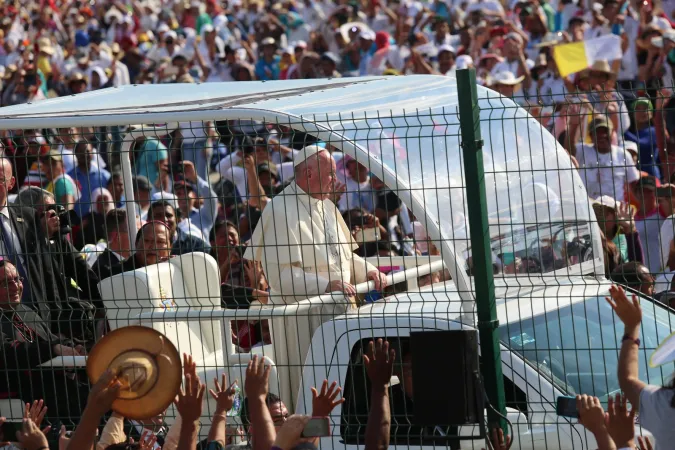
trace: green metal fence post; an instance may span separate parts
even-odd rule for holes
[[[485,181],[480,123],[480,112],[477,98],[476,77],[474,68],[456,71],[459,106],[459,115],[466,187],[466,195],[471,239],[472,271],[474,279],[482,364],[481,369],[489,402],[501,414],[506,415],[504,390],[499,341],[495,291],[487,211]],[[490,424],[498,424],[503,428],[507,425],[494,410],[488,408],[488,420]]]

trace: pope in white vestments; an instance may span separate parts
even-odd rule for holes
[[[314,307],[297,315],[272,320],[272,338],[280,383],[279,390],[281,398],[296,403],[302,370],[313,333],[326,321],[356,306],[354,285],[373,279],[378,290],[384,288],[387,282],[378,269],[353,252],[358,246],[353,240],[350,231],[335,205],[329,198],[333,193],[335,178],[335,161],[325,149],[315,146],[309,146],[301,150],[294,162],[296,176],[294,181],[266,206],[252,236],[250,244],[244,255],[245,259],[260,261],[271,288],[270,303],[276,305],[292,304],[305,299],[329,292],[345,293],[333,296],[335,300]]]

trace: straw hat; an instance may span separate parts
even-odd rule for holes
[[[50,38],[46,37],[42,37],[38,39],[38,45],[39,51],[44,53],[50,56],[54,54],[55,51],[51,44]]]
[[[492,85],[499,85],[497,84],[506,85],[510,85],[512,86],[520,84],[524,80],[525,76],[516,77],[512,72],[508,71],[501,71],[493,74],[492,81]]]
[[[612,74],[611,68],[608,61],[606,60],[595,60],[590,68],[591,73],[592,72],[597,72],[609,74]]]
[[[117,329],[104,336],[93,348],[87,360],[87,373],[92,383],[96,383],[103,373],[109,369],[114,370],[123,387],[117,399],[113,402],[112,409],[126,418],[136,420],[151,418],[165,411],[174,399],[181,383],[182,375],[180,355],[173,344],[159,332],[151,328],[139,326],[130,326]]]

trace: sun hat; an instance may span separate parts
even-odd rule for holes
[[[87,359],[87,373],[93,385],[108,369],[113,370],[122,387],[117,398],[112,405],[113,410],[128,419],[137,420],[151,418],[164,412],[174,399],[182,380],[181,359],[176,347],[162,334],[151,328],[139,326],[130,326],[117,329],[105,335],[92,349]]]
[[[524,80],[525,76],[516,77],[512,72],[508,71],[502,71],[494,74],[492,78],[492,85],[498,85],[496,84],[507,85],[516,85],[520,83]]]
[[[664,339],[664,341],[660,343],[656,350],[652,354],[649,359],[649,363],[650,367],[655,368],[675,361],[675,332]]]

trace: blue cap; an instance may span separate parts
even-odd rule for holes
[[[89,35],[84,31],[81,30],[76,32],[75,37],[75,43],[76,47],[85,47],[89,45],[90,41]]]

